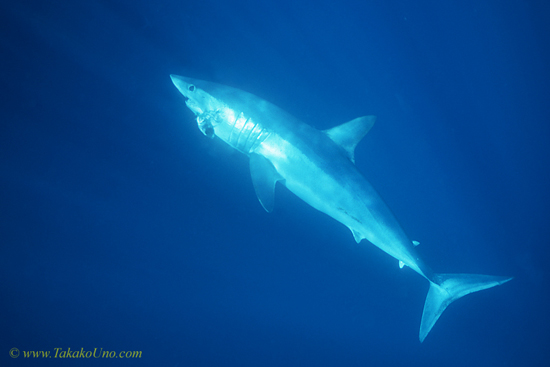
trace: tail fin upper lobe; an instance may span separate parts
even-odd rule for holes
[[[430,286],[423,311],[419,335],[420,341],[422,343],[440,316],[449,304],[458,299],[470,293],[490,288],[504,283],[512,279],[511,277],[505,277],[473,274],[438,274],[434,277],[438,283],[430,282]]]

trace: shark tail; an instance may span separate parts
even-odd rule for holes
[[[430,286],[423,311],[419,335],[420,342],[423,342],[430,331],[445,309],[454,301],[470,293],[490,288],[504,283],[514,278],[507,277],[472,274],[435,274],[434,281],[430,281]]]

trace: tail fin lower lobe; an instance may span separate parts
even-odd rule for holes
[[[434,278],[437,282],[430,282],[430,286],[423,311],[419,335],[420,341],[422,343],[444,310],[454,301],[468,294],[493,287],[507,282],[514,278],[506,277],[472,274],[436,274]]]

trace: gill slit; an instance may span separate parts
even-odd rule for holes
[[[233,132],[235,128],[237,120],[239,119],[240,114],[238,114],[233,122],[229,135],[229,137],[228,141],[231,142],[232,142]]]
[[[252,124],[253,128],[249,130],[248,134],[244,137],[244,141],[242,141],[242,150],[245,151],[246,151],[247,143],[248,143],[248,139],[250,139],[252,133],[255,129],[257,125],[252,122],[250,117],[245,122],[241,131],[241,134],[239,135],[238,142],[239,143],[241,136],[245,136],[243,135],[243,131],[244,131],[248,124]]]

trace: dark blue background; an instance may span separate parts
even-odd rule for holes
[[[549,213],[550,103],[548,2],[479,0],[433,1],[174,1],[17,1],[0,4],[0,242],[0,364],[12,366],[67,365],[58,359],[34,361],[9,358],[8,350],[94,349],[144,351],[140,360],[90,360],[78,365],[217,366],[402,366],[543,366],[549,361]],[[169,77],[172,72],[242,88],[274,103],[316,128],[324,129],[365,114],[378,115],[377,123],[356,150],[357,166],[381,193],[411,238],[420,241],[421,255],[438,272],[468,272],[516,276],[511,283],[464,298],[449,307],[423,344],[417,342],[420,319],[428,283],[409,269],[400,270],[396,261],[367,243],[356,245],[348,229],[305,205],[279,186],[274,214],[265,213],[256,199],[249,177],[247,159],[218,141],[204,138]]]

